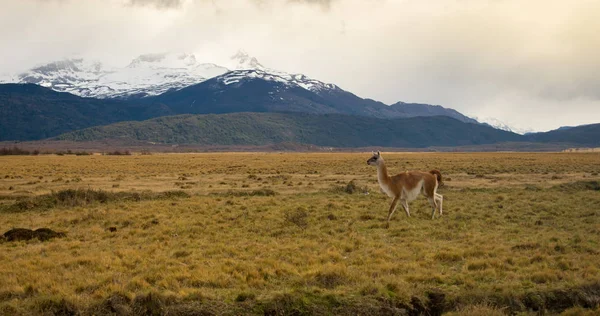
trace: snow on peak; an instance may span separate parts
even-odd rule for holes
[[[125,97],[131,95],[151,96],[160,94],[173,89],[177,90],[206,80],[225,73],[230,70],[226,68],[211,64],[207,64],[197,63],[194,55],[184,54],[177,55],[171,54],[151,54],[149,55],[143,55],[135,59],[129,66],[119,69],[112,73],[102,76],[99,80],[99,85],[110,87],[112,91],[110,97]]]
[[[38,66],[16,76],[0,79],[5,82],[34,83],[57,91],[66,92],[85,97],[105,98],[158,95],[172,89],[180,89],[226,73],[229,69],[212,64],[197,63],[194,54],[184,54],[163,53],[159,54],[145,54],[136,58],[126,67],[105,68],[100,62],[81,59],[67,59]]]
[[[519,128],[508,124],[496,118],[491,117],[487,117],[483,118],[474,117],[477,121],[481,123],[486,124],[494,128],[523,135],[529,133],[535,132],[533,129],[529,128]]]
[[[75,59],[67,59],[38,66],[17,75],[14,81],[22,83],[33,83],[59,91],[67,91],[83,82],[95,81],[99,77],[111,71],[105,69],[101,62],[95,61],[89,61],[79,58]]]
[[[338,87],[333,84],[324,83],[301,74],[290,74],[269,69],[264,70],[258,69],[243,69],[241,70],[236,70],[225,74],[217,78],[217,80],[227,85],[238,83],[247,78],[258,78],[263,80],[276,82],[284,84],[287,86],[297,86],[316,93],[326,90],[336,89]]]
[[[217,80],[227,85],[240,82],[247,78],[258,78],[264,80],[278,82],[290,86],[297,86],[313,92],[318,92],[326,90],[336,89],[337,86],[312,79],[302,74],[292,74],[265,67],[254,57],[251,56],[245,51],[241,49],[230,58],[230,64],[232,71],[217,78]]]

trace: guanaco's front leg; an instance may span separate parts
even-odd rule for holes
[[[402,205],[405,210],[408,217],[410,217],[410,213],[408,203],[406,199],[402,199],[401,202]]]
[[[390,220],[392,216],[395,211],[397,204],[399,200],[399,198],[397,195],[393,200],[390,206],[390,208],[388,214],[387,222],[389,223]]]

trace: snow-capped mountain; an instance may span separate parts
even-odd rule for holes
[[[236,54],[231,57],[231,68],[235,70],[218,77],[217,80],[227,85],[236,83],[245,78],[258,78],[268,81],[272,81],[285,84],[287,86],[297,86],[313,92],[316,92],[338,88],[336,85],[322,82],[318,80],[312,79],[302,74],[293,74],[268,68],[259,63],[257,59],[248,55],[245,51],[239,50]]]
[[[51,88],[57,91],[69,91],[77,87],[87,86],[91,82],[97,81],[99,77],[109,72],[104,70],[102,64],[98,62],[89,62],[82,59],[68,59],[51,63],[33,68],[23,73],[10,76],[11,78],[5,82],[28,83],[32,83]]]
[[[483,118],[474,117],[477,121],[483,124],[486,124],[497,129],[498,129],[515,133],[523,135],[536,132],[532,129],[528,128],[525,129],[512,126],[496,118],[489,117]]]
[[[105,67],[101,62],[80,59],[69,59],[51,63],[34,68],[22,73],[8,77],[4,82],[33,83],[62,92],[67,92],[84,97],[107,98],[121,98],[133,96],[150,96],[160,94],[172,89],[178,89],[201,82],[210,78],[226,73],[228,69],[217,65],[197,62],[195,56],[190,54],[147,54],[135,58],[128,66],[120,68]]]
[[[199,63],[193,54],[145,54],[134,59],[125,67],[107,67],[98,61],[90,61],[79,58],[59,61],[33,68],[20,74],[0,76],[0,83],[34,83],[61,92],[67,92],[83,97],[106,98],[121,98],[155,96],[170,90],[177,90],[222,75],[226,74],[222,79],[226,84],[237,82],[243,77],[252,78],[259,78],[269,81],[274,81],[292,86],[299,86],[313,92],[337,88],[332,84],[327,84],[300,74],[290,74],[265,67],[255,58],[240,50],[230,58],[229,68],[209,63]]]
[[[338,87],[333,84],[324,83],[301,74],[288,74],[288,73],[271,70],[251,69],[246,69],[242,70],[236,70],[217,77],[217,80],[227,85],[237,83],[246,78],[257,78],[269,81],[277,82],[292,86],[298,86],[313,92],[317,92],[329,89],[335,89]]]
[[[105,98],[110,97],[149,96],[158,95],[172,89],[177,90],[206,80],[211,78],[228,72],[228,69],[211,63],[198,63],[194,55],[190,54],[149,54],[142,55],[135,59],[126,67],[122,68],[100,77],[98,81],[98,87],[106,86],[111,88],[111,91],[101,96]]]

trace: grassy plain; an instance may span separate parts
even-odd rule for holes
[[[427,201],[422,197],[411,203],[412,217],[408,219],[400,207],[387,230],[384,225],[390,200],[378,190],[375,168],[367,165],[368,153],[212,153],[208,154],[164,154],[121,156],[26,156],[0,157],[0,234],[14,227],[35,228],[46,227],[67,233],[67,237],[48,241],[0,242],[0,314],[153,314],[297,314],[428,314],[489,315],[509,313],[562,313],[573,315],[599,313],[600,292],[600,153],[383,153],[390,171],[441,169],[446,184],[437,191],[444,195],[444,215],[431,221]],[[109,192],[153,192],[143,199],[112,199],[69,204],[38,204],[52,193],[68,189],[103,190]],[[159,195],[153,193],[180,190],[190,195]],[[350,180],[357,186],[353,194],[346,193]]]

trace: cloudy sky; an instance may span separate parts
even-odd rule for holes
[[[284,71],[303,73],[317,79],[333,83],[360,96],[379,100],[390,104],[399,101],[439,104],[472,116],[496,118],[516,127],[548,130],[561,126],[600,122],[600,2],[595,0],[308,0],[0,0],[0,73],[20,71],[47,62],[67,57],[80,56],[101,60],[108,64],[123,66],[139,54],[161,52],[192,52],[201,61],[223,63],[241,47],[266,66]]]

